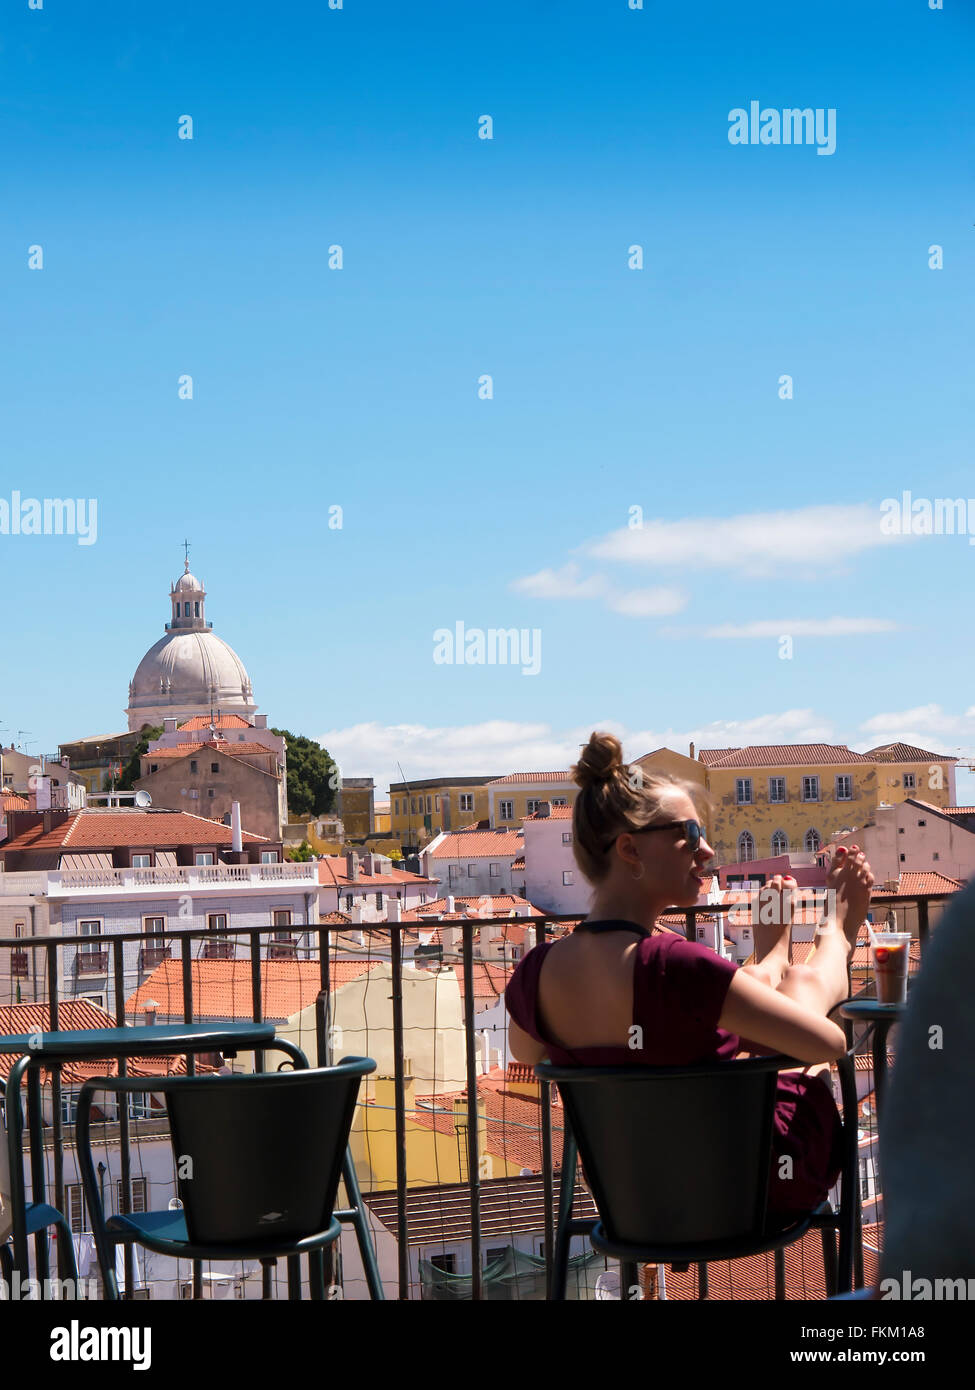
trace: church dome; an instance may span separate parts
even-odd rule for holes
[[[180,721],[211,712],[236,713],[250,721],[257,709],[248,672],[236,652],[213,632],[205,617],[205,589],[190,572],[187,559],[184,573],[171,588],[172,621],[166,624],[166,634],[152,646],[139,663],[129,688],[128,722],[130,730],[137,730],[146,724],[160,725],[165,717],[175,717]]]

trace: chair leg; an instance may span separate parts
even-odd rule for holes
[[[837,1293],[837,1253],[835,1228],[828,1226],[822,1226],[821,1234],[824,1268],[824,1275],[827,1298],[831,1298]]]
[[[301,1301],[301,1277],[300,1256],[288,1255],[287,1261],[288,1295],[289,1301]]]
[[[378,1267],[375,1251],[357,1181],[351,1152],[347,1147],[343,1165],[343,1176],[346,1192],[353,1215],[353,1222],[371,1301],[385,1301],[385,1295]]]
[[[262,1300],[272,1300],[274,1270],[276,1267],[276,1258],[265,1258],[260,1261],[262,1268]]]
[[[621,1282],[620,1293],[621,1301],[629,1301],[640,1296],[640,1285],[637,1262],[625,1260],[620,1262],[620,1278]]]
[[[785,1300],[785,1292],[784,1250],[780,1248],[775,1250],[774,1255],[775,1295],[775,1300]]]
[[[0,1246],[0,1277],[6,1288],[6,1298],[10,1299],[12,1295],[12,1282],[14,1265],[12,1248],[7,1242]]]
[[[310,1296],[312,1300],[319,1301],[325,1300],[326,1294],[325,1287],[323,1251],[321,1249],[308,1252],[308,1268]]]
[[[576,1177],[577,1147],[566,1117],[564,1124],[563,1152],[552,1276],[551,1301],[564,1301],[567,1296],[568,1266],[571,1237],[569,1227],[572,1217]]]
[[[56,1222],[57,1256],[58,1277],[62,1280],[71,1279],[76,1299],[78,1295],[78,1274],[72,1235],[66,1221],[63,1216]]]

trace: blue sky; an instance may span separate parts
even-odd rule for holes
[[[205,4],[189,10],[105,1],[97,6],[6,7],[0,32],[0,282],[5,309],[0,496],[97,498],[97,539],[0,534],[1,735],[43,752],[65,739],[123,728],[128,682],[142,654],[161,634],[186,535],[216,631],[242,655],[270,721],[322,738],[349,775],[409,776],[563,766],[593,726],[617,729],[631,757],[651,747],[826,740],[861,748],[898,738],[969,757],[975,750],[975,689],[971,610],[975,550],[967,535],[881,535],[880,503],[888,497],[973,498],[970,309],[973,263],[968,78],[975,17],[959,0],[781,4],[490,3]],[[760,107],[835,110],[836,147],[730,144],[729,111]],[[511,665],[436,664],[434,631],[525,628],[541,657],[537,676]],[[28,247],[41,245],[44,269],[28,269]],[[177,398],[183,373],[193,376],[193,400]],[[943,270],[929,269],[929,246],[943,247]],[[477,138],[481,116],[493,117],[493,140]],[[183,115],[193,117],[193,140],[176,138]]]

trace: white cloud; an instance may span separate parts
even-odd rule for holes
[[[905,711],[878,714],[855,726],[840,726],[808,707],[761,714],[745,720],[714,720],[701,725],[648,727],[630,730],[616,720],[598,717],[572,727],[557,729],[546,723],[493,720],[459,726],[383,725],[373,722],[325,731],[319,738],[346,776],[373,776],[379,800],[385,797],[390,782],[401,782],[400,764],[407,780],[441,776],[503,775],[517,771],[565,770],[573,763],[593,730],[608,731],[620,738],[629,761],[663,745],[686,755],[692,741],[700,749],[788,743],[843,743],[858,751],[897,740],[958,756],[971,757],[975,751],[975,706],[956,716],[934,703]],[[975,787],[966,792],[964,774],[959,773],[958,794],[975,802]]]
[[[784,619],[780,621],[758,620],[742,624],[726,624],[704,629],[701,635],[706,638],[778,638],[784,635],[795,637],[803,636],[824,637],[850,636],[895,631],[899,626],[892,620],[838,616],[824,619]]]
[[[646,566],[689,569],[720,568],[738,570],[753,577],[779,570],[815,571],[841,564],[861,551],[905,541],[912,537],[882,534],[880,507],[864,504],[815,506],[787,511],[742,514],[734,516],[700,517],[676,521],[646,520],[641,528],[623,527],[583,546],[583,551],[597,558]]]
[[[670,587],[661,587],[627,590],[616,587],[600,572],[581,579],[579,565],[569,561],[559,569],[545,569],[512,581],[511,588],[515,591],[540,599],[602,599],[611,610],[630,617],[657,617],[670,615],[682,610],[687,604],[687,596],[680,590]]]

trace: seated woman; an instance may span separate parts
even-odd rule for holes
[[[668,932],[652,933],[656,917],[665,908],[695,905],[701,890],[704,867],[714,856],[701,827],[707,797],[699,785],[623,765],[620,742],[610,735],[594,733],[573,772],[580,789],[573,811],[573,851],[579,867],[594,888],[590,916],[564,939],[536,946],[521,960],[506,990],[510,1051],[516,1060],[532,1065],[544,1059],[560,1065],[679,1065],[734,1057],[741,1051],[784,1054],[821,1067],[779,1073],[768,1206],[783,1221],[817,1207],[838,1178],[841,1164],[841,1121],[830,1090],[828,1062],[846,1051],[845,1034],[826,1014],[848,995],[848,961],[869,904],[873,876],[861,851],[839,849],[826,884],[835,891],[836,915],[817,929],[815,949],[805,965],[789,965],[791,914],[780,910],[795,881],[775,879],[763,892],[776,925],[755,925],[755,964],[739,968],[707,947]]]

